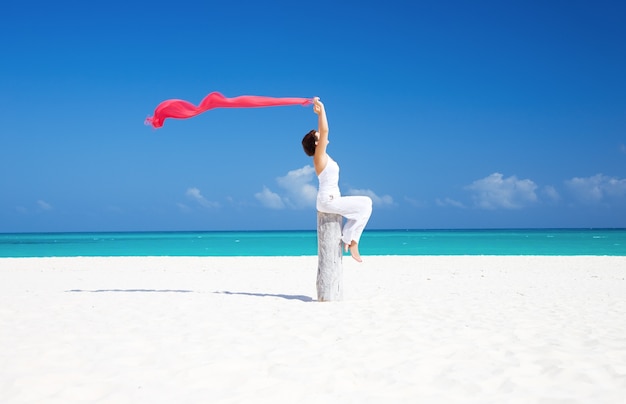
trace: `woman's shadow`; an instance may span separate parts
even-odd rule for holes
[[[252,296],[259,297],[276,297],[289,300],[299,300],[305,302],[310,302],[315,301],[311,297],[302,295],[295,295],[273,294],[257,293],[241,292],[219,291],[217,292],[213,292],[217,294],[236,295]]]

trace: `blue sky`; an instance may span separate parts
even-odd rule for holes
[[[0,232],[315,229],[314,195],[317,184],[311,161],[299,146],[302,136],[317,125],[311,107],[212,110],[189,120],[167,120],[159,131],[143,125],[145,120],[164,99],[178,98],[197,103],[209,92],[218,91],[229,97],[246,94],[283,97],[321,97],[326,106],[330,128],[329,152],[341,165],[340,186],[344,194],[367,194],[375,200],[370,229],[558,227],[626,227],[626,4],[620,1],[334,1],[298,2],[294,1],[156,2],[9,2],[0,12],[0,119]]]

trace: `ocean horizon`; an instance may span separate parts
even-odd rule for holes
[[[91,256],[292,256],[317,255],[317,235],[315,230],[275,230],[271,231],[186,231],[140,232],[12,233],[0,233],[0,257],[68,257]],[[360,249],[362,255],[552,255],[574,256],[578,255],[619,256],[626,255],[626,229],[468,229],[430,230],[366,230],[361,238]]]

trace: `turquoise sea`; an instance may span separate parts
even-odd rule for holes
[[[317,254],[317,236],[315,231],[213,231],[209,232],[156,232],[0,234],[0,257],[64,257],[87,256],[296,256]],[[360,250],[362,255],[583,255],[626,256],[626,229],[513,229],[509,230],[368,230],[362,236]]]

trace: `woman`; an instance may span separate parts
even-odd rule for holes
[[[366,196],[341,196],[338,184],[339,178],[339,166],[326,152],[328,142],[328,125],[323,103],[319,99],[315,96],[313,108],[318,117],[318,130],[312,130],[303,137],[302,144],[305,152],[308,156],[312,156],[316,173],[318,177],[319,183],[316,206],[318,211],[335,214],[339,214],[347,219],[342,231],[342,240],[345,250],[350,252],[351,256],[358,262],[362,262],[359,252],[358,245],[361,235],[368,221],[372,211],[372,200]]]

